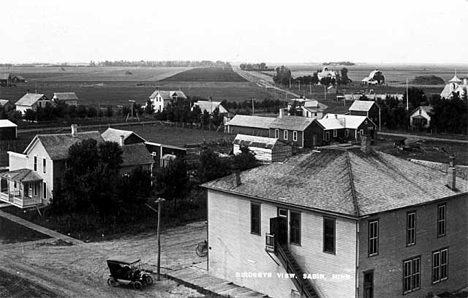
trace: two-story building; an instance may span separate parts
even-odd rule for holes
[[[207,189],[208,203],[208,269],[211,274],[274,297],[368,298],[379,297],[428,297],[429,293],[452,292],[468,286],[468,187],[468,181],[456,177],[454,166],[445,172],[434,170],[369,148],[369,142],[365,139],[361,149],[325,149],[291,157],[284,162],[266,165],[211,181],[203,185]]]
[[[174,102],[180,100],[186,100],[187,96],[181,91],[171,91],[155,90],[149,97],[149,99],[153,105],[154,110],[155,112],[162,111],[169,103]]]
[[[380,120],[381,115],[380,114],[380,108],[376,102],[374,101],[367,101],[355,100],[349,109],[349,115],[365,116],[371,120],[371,121],[379,126],[381,121]]]

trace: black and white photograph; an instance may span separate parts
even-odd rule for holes
[[[468,0],[419,0],[251,1],[179,0],[91,1],[26,0],[1,2],[0,15],[2,26],[0,41],[0,298],[106,298],[123,297],[198,298],[230,297],[321,298],[468,298]]]

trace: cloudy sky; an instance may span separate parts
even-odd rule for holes
[[[364,0],[291,0],[287,1],[267,0],[239,0],[233,1],[211,0],[169,0],[95,1],[22,0],[2,3],[0,13],[2,24],[8,24],[9,31],[3,31],[0,40],[0,63],[37,62],[82,62],[110,60],[212,60],[258,62],[318,62],[347,60],[355,62],[392,63],[468,63],[468,0],[391,0],[386,1]]]

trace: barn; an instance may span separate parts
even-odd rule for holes
[[[17,139],[17,125],[10,121],[11,120],[4,119],[0,119],[0,140],[10,140]]]
[[[236,155],[241,153],[241,147],[244,146],[248,147],[249,149],[255,156],[258,161],[264,163],[279,162],[285,160],[287,157],[292,156],[292,147],[279,141],[279,140],[275,138],[261,137],[248,135],[238,134],[233,142],[233,153]]]

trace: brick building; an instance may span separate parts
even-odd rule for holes
[[[208,269],[211,274],[275,297],[290,297],[302,294],[306,297],[370,298],[375,297],[425,297],[430,293],[453,292],[468,285],[468,223],[466,217],[468,210],[468,182],[455,176],[455,169],[451,167],[445,172],[435,170],[370,149],[367,142],[363,142],[362,148],[340,149],[325,149],[292,157],[282,163],[273,163],[203,184],[208,193],[208,238],[209,248]]]

